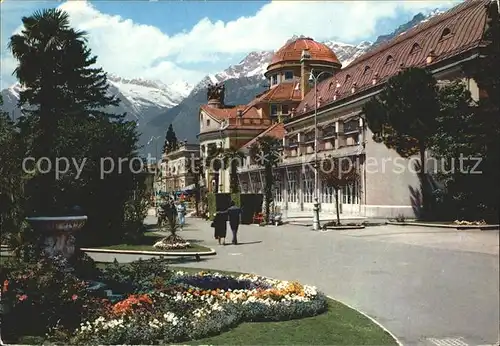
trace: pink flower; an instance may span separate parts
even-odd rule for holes
[[[25,294],[21,295],[18,299],[20,300],[18,301],[23,301],[27,299],[29,297]]]
[[[73,294],[71,298],[74,302],[78,297],[76,294]]]

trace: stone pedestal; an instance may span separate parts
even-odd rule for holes
[[[68,259],[73,256],[75,249],[75,242],[74,233],[83,227],[87,220],[87,216],[63,216],[59,217],[34,217],[26,218],[35,231],[42,233],[43,237],[41,245],[44,252],[49,256],[61,255]]]

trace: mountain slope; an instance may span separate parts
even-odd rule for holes
[[[127,79],[117,76],[108,74],[109,89],[109,93],[118,97],[121,101],[120,106],[109,108],[108,111],[118,114],[127,113],[126,119],[137,122],[139,132],[144,132],[144,128],[149,120],[171,108],[179,104],[191,91],[193,87],[185,83],[176,83],[168,86],[160,82],[141,79]],[[15,119],[21,115],[21,110],[16,106],[19,99],[19,93],[22,89],[18,83],[1,91],[4,102],[3,109],[9,113]],[[141,135],[140,145],[145,144],[149,138],[145,138]]]

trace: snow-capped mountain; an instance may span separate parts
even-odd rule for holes
[[[219,73],[207,75],[194,87],[182,81],[167,85],[159,81],[140,79],[128,79],[113,75],[108,75],[111,93],[121,99],[121,106],[113,111],[119,113],[126,112],[129,119],[137,122],[139,130],[142,134],[140,143],[145,145],[152,136],[163,136],[169,124],[173,124],[179,138],[195,141],[199,128],[197,115],[200,105],[206,102],[206,88],[209,84],[226,82],[226,101],[230,104],[246,104],[265,88],[264,73],[275,51],[262,51],[250,53],[238,63],[230,66]],[[344,67],[369,50],[389,40],[398,35],[403,34],[409,29],[426,21],[430,18],[443,12],[439,10],[435,10],[425,15],[421,13],[414,16],[412,20],[396,28],[392,33],[379,36],[374,43],[364,41],[355,45],[332,41],[322,42],[334,51]],[[18,115],[17,102],[19,98],[20,85],[15,85],[1,91],[4,101],[4,110]],[[148,151],[147,144],[144,150]],[[294,36],[290,40],[298,38]]]
[[[167,108],[170,108],[176,105],[189,94],[192,89],[190,85],[185,82],[178,82],[167,86],[163,82],[143,79],[128,79],[109,74],[108,79],[110,85],[118,89],[121,94],[129,101],[140,110],[141,107],[154,105]]]

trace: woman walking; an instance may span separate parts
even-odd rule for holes
[[[225,240],[227,232],[227,223],[228,217],[227,213],[223,212],[217,212],[211,225],[214,229],[214,236],[218,241],[219,245],[225,245]]]

